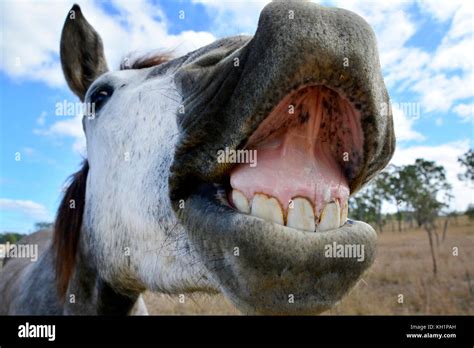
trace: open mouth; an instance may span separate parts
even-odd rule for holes
[[[340,227],[346,222],[348,213],[349,184],[344,174],[358,164],[362,156],[363,134],[360,128],[360,114],[349,102],[335,91],[324,86],[308,86],[297,89],[284,98],[250,137],[245,147],[247,151],[254,151],[254,163],[241,163],[230,173],[230,183],[232,190],[228,199],[238,211],[293,228],[313,232],[321,232]]]
[[[353,173],[363,156],[363,134],[360,124],[360,115],[350,102],[335,91],[322,85],[311,85],[298,88],[282,99],[249,137],[242,149],[248,151],[256,151],[256,163],[231,164],[222,183],[197,182],[187,199],[184,208],[177,213],[188,232],[194,248],[214,280],[230,300],[240,309],[249,313],[317,313],[329,308],[342,298],[357,281],[364,270],[373,262],[376,247],[376,232],[366,223],[347,220],[348,202],[350,191],[347,175]],[[356,255],[337,257],[327,254],[327,247],[336,245],[362,246],[363,258]],[[296,303],[289,302],[289,296],[298,298]]]
[[[381,74],[374,33],[363,19],[345,10],[328,8],[305,2],[271,2],[261,13],[257,30],[253,38],[236,38],[214,44],[218,51],[228,45],[228,54],[211,67],[188,63],[175,78],[184,98],[186,114],[178,118],[180,137],[169,174],[170,198],[178,218],[186,230],[190,247],[205,267],[206,275],[241,310],[248,313],[283,314],[312,314],[326,310],[339,301],[357,282],[375,258],[377,233],[365,222],[348,220],[348,198],[378,173],[390,161],[395,145],[391,112],[383,112],[389,99]],[[249,161],[218,161],[218,153],[225,149],[247,153]],[[298,20],[288,20],[288,11],[293,12]],[[204,86],[201,91],[193,86]]]

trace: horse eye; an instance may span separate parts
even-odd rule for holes
[[[103,86],[98,88],[91,94],[90,98],[90,102],[93,106],[95,111],[97,112],[108,100],[112,95],[113,93],[113,89],[109,86]]]

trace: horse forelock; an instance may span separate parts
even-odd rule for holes
[[[120,65],[119,69],[122,70],[140,69],[147,68],[160,65],[169,61],[172,59],[172,54],[168,52],[155,52],[151,53],[141,56],[134,56],[134,54],[130,54],[123,59]]]
[[[85,159],[80,170],[72,175],[69,180],[70,182],[65,192],[58,209],[54,226],[53,247],[55,254],[55,263],[57,287],[60,297],[64,299],[68,286],[69,282],[75,266],[77,250],[78,249],[80,233],[82,225],[85,202],[86,183],[89,167],[88,161]]]

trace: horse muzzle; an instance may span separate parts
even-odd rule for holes
[[[310,2],[272,2],[263,9],[254,38],[240,37],[223,40],[193,53],[177,72],[175,79],[183,97],[185,112],[178,115],[180,137],[170,175],[170,196],[176,213],[186,230],[194,252],[203,262],[211,278],[237,307],[248,313],[295,314],[319,313],[331,307],[351,289],[374,260],[376,247],[376,233],[368,224],[347,219],[348,198],[386,166],[393,153],[395,143],[388,95],[382,78],[374,33],[362,18],[347,10],[326,8]]]

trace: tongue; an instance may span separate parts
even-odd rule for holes
[[[257,152],[257,165],[252,167],[247,164],[241,164],[236,167],[231,174],[230,181],[232,188],[241,191],[251,203],[254,194],[263,193],[278,199],[283,208],[287,209],[290,200],[296,197],[306,197],[315,205],[315,210],[318,215],[325,203],[336,199],[344,202],[348,200],[349,192],[348,185],[330,149],[329,142],[318,136],[321,126],[322,112],[319,112],[318,99],[312,103],[313,108],[308,110],[306,119],[299,117],[300,122],[262,144],[253,147]]]

